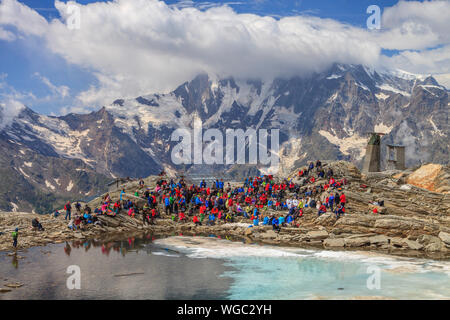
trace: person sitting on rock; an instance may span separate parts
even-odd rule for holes
[[[121,207],[121,205],[119,201],[116,201],[113,206],[113,210],[115,214],[115,215],[119,214]]]
[[[278,232],[278,234],[281,230],[281,228],[279,224],[279,220],[276,218],[275,217],[272,221],[272,224],[273,230]]]
[[[80,216],[76,216],[74,222],[74,224],[77,229],[81,229],[81,224],[82,220]]]
[[[253,224],[254,226],[258,226],[259,224],[259,220],[257,215],[252,215],[251,219],[253,222]]]
[[[323,203],[319,208],[318,213],[319,218],[321,216],[319,215],[326,213],[327,211],[327,209],[325,205]]]
[[[78,230],[77,229],[77,226],[75,224],[73,219],[71,219],[68,224],[68,228],[74,231]]]
[[[37,229],[39,231],[44,231],[44,229],[40,222],[39,222],[38,218],[36,218],[32,220],[32,226],[35,231]]]
[[[288,225],[292,225],[294,224],[294,220],[295,220],[293,216],[294,215],[288,214],[286,217],[286,222]]]
[[[281,203],[278,199],[275,204],[275,210],[277,210],[277,211],[281,210]]]
[[[208,220],[207,225],[212,226],[216,225],[215,224],[215,220],[216,218],[214,214],[210,213],[208,217]]]
[[[179,222],[180,222],[184,223],[188,221],[187,218],[183,212],[179,212],[178,216],[179,218]]]
[[[93,223],[92,222],[92,215],[85,212],[83,215],[83,220],[85,224]]]
[[[196,226],[199,225],[201,226],[202,224],[199,220],[199,218],[195,215],[193,218],[193,222]]]
[[[285,218],[284,216],[280,216],[278,219],[278,222],[280,226],[284,226],[284,227],[286,226],[285,222]]]
[[[345,214],[345,209],[343,205],[341,204],[339,204],[336,208],[334,212],[336,217],[337,220],[341,215]]]

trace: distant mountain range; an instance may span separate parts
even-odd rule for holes
[[[180,170],[184,172],[216,174],[231,169],[223,166],[205,167],[174,166],[171,160],[171,150],[176,143],[169,140],[175,128],[192,128],[194,119],[202,119],[204,129],[216,128],[225,133],[226,129],[280,129],[280,157],[282,172],[288,172],[294,167],[315,159],[338,159],[349,160],[359,165],[364,155],[368,132],[374,131],[387,133],[382,142],[406,145],[407,166],[424,162],[449,163],[449,107],[448,90],[431,77],[420,77],[399,71],[380,73],[360,65],[334,64],[329,70],[306,77],[279,78],[269,82],[258,80],[219,79],[203,74],[183,84],[168,94],[152,94],[130,99],[118,99],[111,104],[89,114],[70,114],[59,117],[40,115],[26,108],[7,126],[0,130],[0,158],[2,182],[0,189],[0,210],[49,210],[51,204],[69,198],[88,197],[104,190],[107,182],[114,177],[142,177],[157,173],[164,169],[169,171]],[[233,167],[231,172],[240,172]]]

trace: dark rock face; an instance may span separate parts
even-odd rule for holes
[[[189,173],[190,165],[175,165],[171,158],[171,151],[178,141],[171,141],[171,136],[176,128],[192,129],[194,119],[201,119],[204,129],[215,128],[225,135],[226,129],[280,129],[280,163],[282,172],[289,172],[292,168],[317,159],[349,160],[360,166],[368,139],[367,132],[376,131],[385,132],[381,147],[383,159],[387,143],[402,144],[406,146],[406,165],[411,166],[422,162],[449,163],[449,110],[448,91],[432,77],[422,79],[406,74],[381,74],[359,65],[334,65],[325,72],[304,77],[281,78],[268,82],[244,79],[215,79],[203,73],[167,94],[152,94],[132,99],[117,99],[110,105],[89,114],[71,114],[61,117],[42,116],[26,108],[12,123],[0,131],[0,140],[2,144],[2,158],[8,171],[5,175],[28,181],[32,179],[21,173],[14,162],[21,151],[26,152],[26,158],[33,156],[54,161],[69,161],[77,169],[88,168],[90,178],[120,176],[140,177],[157,173],[161,170],[179,169]],[[215,173],[224,172],[232,167],[218,165],[211,168]],[[52,192],[51,187],[45,187],[45,180],[43,190]],[[26,175],[28,167],[21,166]]]

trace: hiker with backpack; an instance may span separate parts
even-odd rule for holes
[[[69,221],[71,218],[71,210],[72,208],[69,200],[64,207],[64,210],[66,210],[66,214],[65,219],[66,221],[68,217]]]

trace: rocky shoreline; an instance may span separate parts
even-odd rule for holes
[[[93,226],[82,231],[72,231],[67,228],[64,219],[40,216],[40,221],[46,227],[45,231],[35,231],[25,228],[20,231],[18,251],[31,247],[76,240],[103,239],[116,239],[138,233],[148,233],[159,236],[186,235],[207,236],[212,234],[226,238],[239,239],[245,238],[247,242],[256,242],[266,244],[332,250],[367,250],[384,254],[437,259],[450,259],[450,230],[443,231],[435,224],[414,219],[400,219],[396,216],[368,217],[361,216],[343,217],[336,221],[335,217],[330,214],[326,214],[316,219],[307,220],[298,228],[282,228],[279,233],[275,232],[268,226],[250,226],[250,222],[242,220],[234,223],[218,224],[214,226],[197,226],[192,223],[178,223],[166,218],[158,219],[155,225],[142,225],[141,221],[122,215],[114,217],[102,216],[98,218],[105,224],[101,226]],[[10,234],[2,234],[0,238],[0,250],[9,252],[13,250]],[[419,231],[420,235],[404,237],[400,236],[406,228]],[[34,214],[22,214],[21,221],[33,220]],[[438,234],[436,236],[420,232],[420,230]],[[396,229],[391,229],[394,224]],[[3,213],[0,217],[5,218]]]
[[[366,175],[361,174],[357,168],[348,162],[340,161],[329,164],[338,175],[350,181],[344,190],[348,200],[346,215],[338,219],[330,211],[318,217],[315,209],[305,208],[303,217],[298,221],[300,227],[282,227],[280,233],[274,232],[270,226],[251,226],[250,220],[238,216],[233,223],[219,223],[214,226],[195,226],[192,222],[182,223],[172,221],[169,216],[163,216],[153,225],[144,225],[141,219],[128,217],[124,212],[114,217],[98,215],[102,225],[86,225],[82,231],[72,231],[67,227],[67,223],[62,216],[55,218],[50,215],[39,215],[27,213],[0,213],[0,251],[13,251],[11,232],[16,226],[19,230],[18,250],[32,247],[74,240],[91,239],[100,239],[108,237],[116,237],[137,232],[147,232],[159,236],[182,235],[219,235],[224,237],[245,238],[249,241],[278,245],[337,250],[366,250],[383,253],[438,259],[450,259],[450,195],[447,187],[450,175],[449,167],[442,167],[440,173],[432,176],[440,178],[437,184],[442,192],[437,192],[414,186],[415,182],[420,185],[420,181],[412,181],[415,171],[388,172]],[[31,220],[38,216],[46,231],[31,231]],[[150,176],[146,181],[146,185],[151,186],[159,178]],[[287,212],[269,210],[263,214],[273,214],[278,216]],[[94,209],[101,202],[98,198],[88,204]],[[371,204],[378,199],[384,199],[384,207]],[[132,193],[137,183],[125,186],[128,193]],[[109,192],[112,198],[118,197],[119,191]],[[372,214],[376,206],[378,213]],[[295,173],[291,178],[296,181]],[[317,184],[324,183],[319,180]]]

